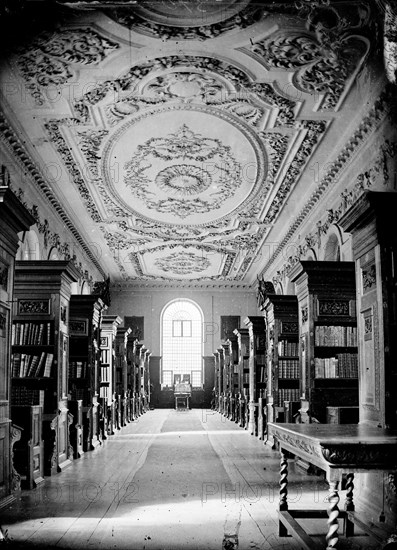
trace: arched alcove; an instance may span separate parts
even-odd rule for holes
[[[22,235],[22,239],[19,246],[16,257],[17,260],[40,260],[40,248],[39,237],[35,229],[31,228],[28,232],[26,232]]]
[[[338,235],[335,233],[331,233],[328,238],[325,245],[324,250],[323,261],[341,261],[340,241]]]

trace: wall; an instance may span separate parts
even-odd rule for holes
[[[118,314],[124,321],[124,316],[144,316],[144,345],[156,356],[161,356],[160,329],[160,321],[162,309],[171,301],[180,298],[194,300],[202,309],[204,317],[203,338],[204,342],[203,351],[204,356],[212,355],[213,351],[219,346],[221,340],[220,331],[220,316],[225,315],[240,316],[242,327],[244,318],[249,315],[260,315],[257,308],[255,291],[250,292],[201,290],[199,291],[183,289],[179,290],[171,290],[161,289],[148,291],[134,290],[112,290],[112,302],[108,314]]]

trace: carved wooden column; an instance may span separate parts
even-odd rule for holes
[[[397,238],[396,223],[397,201],[397,193],[367,191],[363,194],[338,222],[344,230],[352,234],[353,254],[356,266],[357,306],[359,346],[359,402],[360,424],[397,429]],[[361,503],[369,517],[376,525],[379,521],[380,511],[384,509],[385,519],[379,526],[395,529],[397,521],[397,504],[395,491],[391,491],[386,477],[380,474],[357,474],[356,484],[359,488],[357,501]],[[387,506],[383,503],[387,496]]]
[[[247,317],[244,321],[245,325],[248,326],[250,341],[249,376],[249,422],[248,429],[252,435],[257,435],[257,413],[259,393],[260,386],[263,390],[266,386],[266,381],[263,385],[260,381],[260,375],[261,369],[265,369],[266,365],[265,361],[266,339],[265,333],[266,329],[265,319],[262,317]]]

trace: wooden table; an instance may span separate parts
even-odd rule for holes
[[[338,516],[345,519],[346,537],[354,534],[354,521],[353,482],[355,473],[384,470],[394,470],[397,465],[397,432],[358,424],[333,425],[327,424],[282,424],[268,423],[268,432],[279,442],[281,455],[280,470],[279,537],[287,536],[288,530],[308,549],[325,547],[314,542],[298,523],[296,518],[321,518],[328,517],[328,531],[326,537],[327,549],[331,550],[336,547],[338,540]],[[329,510],[289,510],[287,501],[288,489],[288,464],[286,452],[293,453],[325,471],[329,487]],[[345,510],[340,512],[338,506],[339,500],[338,487],[342,474],[346,474],[346,483]]]

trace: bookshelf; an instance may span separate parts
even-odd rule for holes
[[[266,397],[267,422],[276,422],[287,421],[286,407],[289,411],[293,406],[295,411],[300,408],[300,399],[301,395],[300,382],[299,345],[298,301],[296,296],[280,295],[269,295],[261,308],[266,320],[268,375],[268,381]],[[273,437],[267,434],[266,443],[273,446],[274,442]]]
[[[237,337],[238,349],[238,360],[239,382],[238,414],[237,422],[240,426],[245,428],[248,427],[248,411],[249,389],[249,333],[247,328],[235,328],[234,333]]]
[[[300,354],[302,374],[302,421],[310,421],[312,417],[323,424],[327,421],[327,407],[358,406],[358,360],[356,306],[355,268],[353,262],[326,262],[302,261],[295,265],[291,274],[291,280],[295,282],[298,299],[298,311],[300,322]]]
[[[21,479],[21,485],[23,489],[32,489],[44,482],[44,449],[43,432],[42,408],[39,404],[32,406],[13,406],[11,412],[14,423],[23,429],[20,439],[14,445],[13,451],[14,459],[14,466]]]
[[[135,414],[136,418],[142,415],[143,411],[142,403],[141,386],[141,375],[142,371],[141,366],[141,349],[144,348],[144,344],[137,341],[134,347],[134,370],[133,374],[134,382],[135,406]]]
[[[130,421],[134,421],[137,417],[136,406],[136,377],[135,373],[136,367],[135,362],[136,350],[136,346],[138,342],[136,336],[130,333],[127,338],[127,348],[126,352],[127,358],[127,385],[128,391],[127,406],[129,413],[129,417]]]
[[[258,410],[259,398],[265,392],[267,384],[266,361],[266,325],[264,317],[255,316],[251,316],[244,319],[244,324],[248,327],[249,337],[249,422],[248,429],[252,435],[258,435],[258,418],[259,414]]]
[[[0,456],[0,469],[2,473],[0,485],[0,509],[11,504],[15,501],[13,490],[19,483],[19,474],[13,465],[12,456],[12,448],[21,436],[21,430],[11,424],[11,411],[10,407],[11,395],[11,336],[13,311],[12,306],[14,283],[14,265],[19,242],[18,232],[29,231],[30,226],[34,224],[35,220],[7,185],[0,185],[0,445],[2,449]]]
[[[105,315],[102,316],[100,336],[101,362],[99,388],[99,395],[101,404],[108,417],[107,431],[108,435],[113,435],[115,431],[121,428],[121,406],[116,389],[116,367],[115,344],[117,328],[123,320],[117,315]]]
[[[238,354],[238,345],[237,336],[234,334],[227,339],[226,344],[228,347],[229,364],[230,388],[230,413],[229,417],[232,421],[236,421],[236,409],[238,400],[239,386]]]
[[[217,350],[213,352],[214,360],[214,376],[215,398],[215,411],[216,409],[219,413],[221,404],[220,399],[222,391],[221,389],[222,383],[221,378],[221,374],[219,366],[219,353]]]
[[[397,301],[396,284],[397,262],[397,237],[395,215],[397,204],[397,193],[381,192],[366,191],[352,205],[338,222],[343,230],[351,233],[353,254],[356,270],[357,304],[359,351],[359,420],[361,425],[395,430],[397,426]],[[394,533],[397,520],[397,507],[395,486],[393,482],[395,475],[386,480],[382,473],[367,473],[355,475],[355,485],[358,489],[357,506],[364,511],[366,517],[375,518],[374,524],[384,532]],[[381,522],[379,516],[379,509],[385,511]]]
[[[41,406],[43,411],[44,473],[50,475],[63,470],[71,464],[73,453],[70,447],[69,430],[72,419],[68,409],[68,368],[69,346],[69,305],[71,293],[71,284],[79,280],[79,273],[72,261],[51,260],[35,261],[17,261],[15,265],[14,310],[12,333],[12,407]]]
[[[73,423],[78,422],[79,406],[81,409],[83,452],[97,449],[101,443],[104,435],[104,416],[100,409],[99,399],[100,361],[100,330],[103,312],[107,309],[103,301],[96,295],[72,295],[70,302],[70,318],[69,322],[70,340],[69,369],[69,404],[78,413]],[[74,453],[81,452],[75,446]]]
[[[127,351],[128,339],[132,331],[131,327],[118,327],[116,332],[115,351],[115,390],[116,394],[121,396],[121,425],[126,426],[127,422],[130,422],[129,395],[128,380],[128,374]]]

